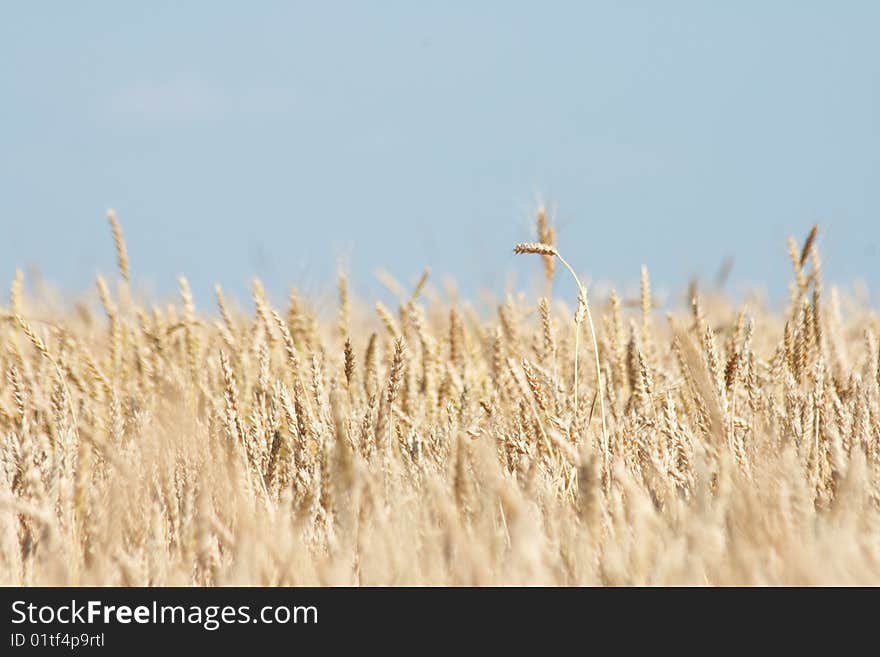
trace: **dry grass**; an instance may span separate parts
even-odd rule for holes
[[[553,228],[544,212],[538,214],[538,242],[517,248],[543,257],[547,299],[509,298],[495,310],[445,303],[430,289],[427,270],[412,292],[384,275],[400,299],[396,311],[350,298],[347,280],[339,278],[340,310],[324,320],[294,291],[285,309],[274,309],[258,281],[253,285],[253,315],[237,311],[217,287],[218,314],[196,309],[186,279],[180,279],[180,304],[148,307],[128,287],[128,259],[117,216],[109,214],[122,277],[116,289],[98,279],[103,316],[81,306],[62,311],[27,295],[19,272],[2,323],[0,420],[0,582],[6,584],[198,585],[551,584],[880,584],[880,353],[877,318],[865,307],[823,290],[815,229],[803,245],[789,244],[794,279],[786,309],[738,308],[716,295],[693,296],[685,310],[658,317],[646,268],[633,314],[617,294],[589,300],[582,282],[574,308],[549,296],[558,252]],[[576,350],[584,316],[596,320],[589,358]]]

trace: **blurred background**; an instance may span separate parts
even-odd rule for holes
[[[521,289],[540,279],[540,258],[512,256],[513,242],[534,239],[534,210],[545,202],[556,222],[561,251],[588,279],[636,287],[641,264],[647,264],[656,290],[682,291],[694,275],[710,285],[726,258],[734,258],[727,286],[732,292],[761,287],[770,299],[784,298],[790,273],[784,240],[791,233],[800,241],[817,221],[827,279],[880,285],[876,261],[880,225],[880,4],[873,2],[531,2],[383,3],[98,3],[6,3],[0,11],[0,274],[7,283],[21,266],[32,284],[38,275],[74,295],[93,288],[94,274],[115,272],[115,254],[104,212],[115,207],[127,239],[133,277],[160,295],[174,294],[178,274],[187,274],[199,304],[208,305],[215,281],[242,298],[252,276],[259,276],[273,296],[282,299],[292,284],[309,293],[333,290],[337,268],[344,267],[358,293],[378,294],[377,266],[408,283],[429,265],[435,282],[454,276],[463,295],[506,291],[514,274]]]

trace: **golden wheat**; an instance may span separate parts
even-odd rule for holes
[[[880,327],[874,314],[836,288],[823,289],[815,226],[800,249],[793,238],[787,246],[793,270],[792,297],[781,311],[752,299],[746,307],[691,287],[685,308],[663,308],[642,268],[640,301],[631,309],[615,294],[591,298],[555,243],[555,233],[544,211],[537,216],[538,242],[517,245],[515,252],[542,255],[547,293],[538,300],[515,294],[480,312],[431,291],[427,269],[411,289],[381,274],[400,302],[397,309],[355,298],[341,276],[338,313],[324,316],[294,289],[285,308],[276,308],[258,280],[253,284],[254,314],[238,311],[217,286],[217,316],[197,308],[187,280],[181,277],[179,303],[151,306],[126,284],[115,297],[103,277],[97,283],[103,315],[81,305],[67,310],[27,294],[17,272],[2,323],[0,425],[0,584],[69,585],[738,584],[879,584],[880,568]],[[576,278],[576,299],[551,297],[556,259]],[[121,276],[128,279],[128,263],[118,219],[110,216]],[[590,325],[594,358],[578,362],[580,323]]]

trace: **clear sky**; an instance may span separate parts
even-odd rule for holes
[[[469,295],[484,287],[503,292],[509,272],[518,272],[521,281],[536,274],[540,265],[511,255],[512,243],[532,237],[532,215],[539,199],[555,210],[563,254],[591,278],[633,283],[645,262],[657,286],[680,289],[694,273],[710,280],[726,255],[735,257],[732,285],[762,282],[771,294],[783,294],[789,276],[784,239],[819,221],[827,277],[845,283],[859,277],[878,287],[877,251],[880,233],[880,2],[392,2],[353,3],[6,2],[0,11],[0,276],[10,282],[16,266],[38,268],[47,279],[73,292],[90,288],[96,272],[113,273],[116,259],[103,213],[114,206],[126,233],[134,277],[171,294],[179,274],[186,273],[199,299],[207,299],[214,281],[242,295],[255,274],[279,297],[293,284],[308,290],[330,288],[340,262],[363,291],[376,289],[372,271],[380,265],[404,281],[415,277],[426,264],[439,276],[452,274]]]

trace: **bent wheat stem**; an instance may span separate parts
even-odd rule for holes
[[[590,328],[597,375],[597,388],[600,404],[600,413],[602,424],[602,445],[606,471],[606,477],[609,473],[610,459],[610,450],[604,401],[604,390],[598,346],[594,325],[588,302],[586,289],[572,267],[561,255],[555,247],[541,243],[519,243],[514,248],[514,253],[519,254],[531,253],[546,256],[555,256],[570,273],[575,280],[578,290],[578,308],[575,315],[574,376],[573,404],[575,418],[578,410],[578,373],[580,325],[585,314]]]

